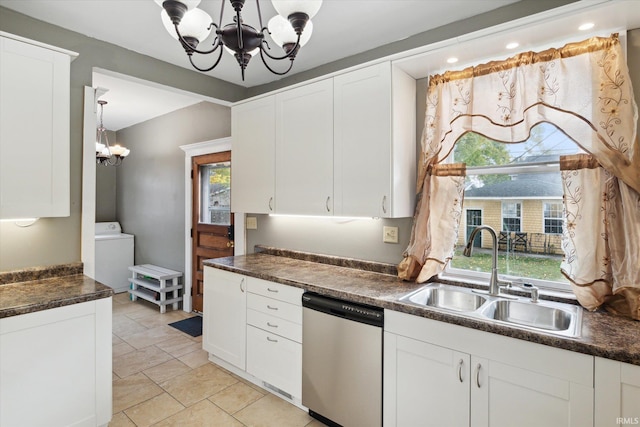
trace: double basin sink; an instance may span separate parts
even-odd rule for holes
[[[575,305],[546,301],[531,302],[529,299],[510,295],[491,296],[485,291],[436,283],[431,283],[402,297],[399,301],[492,322],[548,333],[574,338],[580,336],[582,319],[582,309]]]

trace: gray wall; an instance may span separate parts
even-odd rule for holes
[[[45,23],[0,6],[0,30],[77,52],[80,56],[71,63],[70,116],[70,173],[71,179],[70,216],[65,218],[52,218],[42,219],[30,228],[20,228],[12,223],[0,222],[0,271],[7,271],[27,267],[80,262],[81,218],[83,100],[83,86],[92,86],[92,68],[98,67],[165,85],[208,96],[233,102],[246,97],[246,89],[211,77],[198,72],[175,66],[132,51]]]
[[[206,102],[202,102],[116,132],[118,142],[130,149],[131,153],[117,170],[117,218],[125,232],[135,234],[135,264],[149,263],[184,272],[185,188],[185,154],[178,146],[230,136],[231,122],[230,108]]]
[[[96,222],[110,222],[117,221],[116,210],[116,176],[117,168],[113,166],[108,166],[96,165]],[[112,131],[107,131],[107,136],[110,144],[114,144],[118,142],[116,138],[116,133]]]

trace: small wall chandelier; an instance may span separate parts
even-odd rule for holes
[[[266,68],[274,74],[283,75],[291,70],[295,57],[299,50],[310,38],[313,27],[310,20],[319,10],[323,0],[272,0],[272,4],[279,14],[270,19],[267,27],[263,26],[259,0],[256,1],[260,30],[244,23],[240,13],[246,0],[229,0],[234,11],[233,23],[222,26],[223,13],[226,0],[222,0],[219,21],[217,25],[206,12],[196,7],[201,0],[154,0],[163,7],[161,15],[165,27],[173,37],[179,41],[186,52],[192,66],[199,71],[206,72],[215,68],[220,62],[224,49],[233,55],[240,66],[243,82],[246,67],[253,56],[259,53]],[[193,53],[206,55],[217,53],[216,61],[209,67],[198,67],[193,60]],[[274,42],[283,49],[285,55],[275,56],[269,53],[270,48],[265,38],[265,32],[269,34]],[[274,60],[289,59],[290,63],[285,71],[276,71],[267,63],[267,58]],[[208,37],[214,27],[216,35],[211,50],[197,50],[198,45]]]
[[[121,164],[123,159],[130,153],[130,150],[117,144],[113,146],[109,145],[107,132],[103,124],[103,108],[107,101],[101,100],[97,101],[100,106],[100,121],[98,129],[97,127],[96,150],[96,159],[97,163],[106,166],[110,165],[113,166],[117,166]],[[102,142],[104,136],[104,143]]]

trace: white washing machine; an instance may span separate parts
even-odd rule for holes
[[[95,280],[113,288],[114,292],[118,293],[127,291],[129,288],[129,282],[130,272],[127,268],[134,265],[134,235],[122,233],[121,225],[117,222],[102,222],[95,224]]]

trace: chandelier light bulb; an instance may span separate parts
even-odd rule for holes
[[[275,9],[282,17],[287,18],[293,13],[300,12],[307,14],[311,20],[318,12],[322,4],[322,0],[272,0],[272,3]]]
[[[295,44],[297,40],[297,35],[290,23],[287,19],[280,15],[276,15],[270,19],[268,23],[268,29],[274,42],[280,47],[288,43]],[[299,45],[302,47],[308,42],[312,34],[313,28],[313,23],[309,19],[301,35]]]
[[[186,12],[183,17],[178,26],[180,33],[183,37],[191,37],[197,39],[200,43],[203,41],[210,35],[211,31],[210,25],[212,21],[211,16],[202,9],[196,8]],[[175,28],[167,12],[163,9],[161,13],[161,17],[164,27],[174,39],[178,40],[178,36],[176,33]]]

